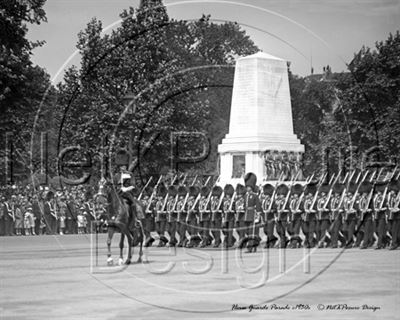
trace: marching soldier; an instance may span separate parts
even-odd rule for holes
[[[199,203],[200,189],[196,186],[189,186],[189,195],[186,206],[187,216],[186,222],[188,227],[189,239],[187,246],[189,248],[191,248],[198,245],[201,239],[197,234],[198,226],[198,219],[197,214]]]
[[[166,227],[167,219],[167,213],[165,209],[167,197],[167,190],[163,183],[157,187],[156,194],[157,199],[156,200],[154,209],[155,211],[155,216],[156,232],[157,232],[159,236],[160,241],[159,239],[158,247],[162,247],[165,246],[168,241],[168,240],[165,236]]]
[[[276,209],[276,206],[272,198],[274,194],[274,187],[270,184],[265,184],[263,187],[263,191],[261,197],[261,205],[264,215],[264,232],[267,237],[267,240],[265,244],[265,248],[273,248],[278,239],[274,234],[275,224],[275,217],[274,213]]]
[[[378,240],[376,249],[381,249],[385,247],[387,243],[386,242],[386,209],[387,211],[386,202],[386,198],[387,186],[386,182],[378,181],[375,186],[375,195],[373,199],[373,207],[374,213],[375,229],[378,236]]]
[[[345,244],[345,239],[340,233],[341,228],[342,230],[343,212],[342,205],[343,207],[342,198],[342,194],[344,190],[344,184],[335,184],[333,187],[333,195],[330,201],[330,205],[331,233],[331,248],[338,248],[338,241],[340,241],[342,246],[346,245]]]
[[[221,242],[222,215],[221,204],[221,198],[223,191],[221,187],[219,186],[214,186],[212,190],[211,205],[211,232],[214,239],[214,243],[213,247],[216,248],[220,246]]]
[[[354,207],[356,200],[356,185],[351,182],[348,187],[348,191],[345,197],[343,202],[344,208],[343,225],[343,229],[345,234],[346,240],[346,248],[351,248],[354,242],[353,238],[355,229],[356,221],[356,210]]]
[[[141,200],[142,204],[145,209],[145,217],[143,221],[143,228],[145,239],[144,246],[146,247],[150,247],[155,240],[151,235],[151,231],[154,230],[154,217],[153,213],[154,209],[154,204],[155,204],[152,198],[153,190],[151,187],[147,187],[143,192],[143,196]]]
[[[288,228],[290,231],[291,238],[290,241],[290,248],[296,248],[301,247],[302,241],[300,237],[300,230],[302,222],[301,211],[300,206],[302,201],[302,197],[301,195],[303,191],[303,187],[299,184],[295,184],[292,188],[291,194],[291,198],[289,204],[290,213],[289,218],[289,224]]]
[[[222,205],[223,211],[223,216],[222,223],[224,238],[224,247],[227,248],[234,246],[236,239],[233,235],[233,230],[235,222],[234,194],[234,188],[231,184],[227,184],[224,188],[224,197]]]
[[[361,195],[358,201],[357,207],[359,214],[359,223],[357,229],[360,235],[357,234],[356,246],[360,241],[362,236],[362,244],[360,249],[365,249],[373,244],[373,230],[372,193],[373,188],[370,182],[366,181],[363,181],[360,186],[359,191]]]
[[[168,189],[168,198],[166,206],[167,216],[167,232],[169,235],[170,241],[169,239],[169,244],[170,248],[175,246],[177,242],[176,235],[177,213],[176,208],[176,204],[178,200],[178,192],[176,186],[171,185]]]
[[[314,234],[316,231],[316,210],[314,209],[315,203],[315,195],[318,191],[315,182],[310,182],[305,188],[305,198],[303,206],[304,211],[303,214],[303,218],[302,229],[305,236],[305,247],[310,248],[314,247],[315,243]]]
[[[235,207],[236,213],[236,229],[238,233],[239,237],[239,245],[243,242],[245,235],[245,226],[244,221],[245,207],[245,203],[244,196],[246,192],[246,191],[245,187],[241,184],[237,184],[236,189]]]
[[[399,207],[400,201],[400,181],[392,181],[389,185],[389,191],[387,203],[388,205],[388,218],[391,222],[392,243],[389,250],[394,250],[398,248],[400,240],[400,211]]]
[[[279,244],[280,248],[286,248],[287,243],[287,239],[286,232],[287,234],[288,217],[289,211],[287,208],[287,196],[289,192],[288,185],[282,184],[277,187],[276,193],[277,197],[275,202],[276,204],[276,214],[275,218],[276,226],[276,230],[278,234],[280,239]]]
[[[320,193],[317,202],[317,222],[316,231],[318,244],[318,248],[323,248],[325,242],[325,246],[328,246],[330,242],[330,239],[327,234],[329,229],[329,209],[327,208],[328,202],[327,195],[329,191],[329,184],[322,184],[320,189]]]
[[[201,239],[200,247],[205,247],[211,244],[212,240],[211,241],[210,230],[210,222],[211,216],[209,199],[208,197],[210,193],[210,189],[208,187],[204,186],[200,191],[201,197],[199,201],[199,210],[200,232],[200,236],[202,240]]]
[[[179,186],[178,191],[179,198],[178,199],[176,206],[176,210],[178,215],[177,220],[177,226],[179,238],[178,247],[186,247],[188,241],[186,236],[187,226],[187,221],[186,223],[187,217],[186,205],[188,194],[188,189],[184,186]]]

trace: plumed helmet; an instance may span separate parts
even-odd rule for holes
[[[185,186],[179,186],[178,189],[178,194],[181,196],[185,196],[188,192],[188,188]]]
[[[241,184],[237,184],[236,189],[236,193],[239,195],[243,195],[247,192],[246,191],[245,187]]]
[[[257,183],[257,178],[255,174],[250,172],[251,173],[247,173],[244,178],[245,184],[246,187],[250,186],[251,187],[253,191],[255,191],[256,181]]]
[[[300,195],[303,191],[303,186],[300,184],[296,184],[292,186],[291,193],[294,194]]]
[[[221,196],[221,195],[223,191],[221,187],[219,186],[214,186],[212,190],[212,196]]]
[[[224,193],[227,195],[228,195],[232,196],[234,192],[234,187],[230,184],[226,184],[228,185],[225,185],[224,189]]]
[[[195,186],[190,186],[189,189],[189,195],[192,196],[197,196],[199,193],[200,192],[199,187]]]
[[[263,187],[263,193],[266,195],[270,195],[271,197],[273,193],[275,188],[270,184],[265,184]]]
[[[288,194],[289,190],[288,186],[285,184],[281,184],[277,187],[276,194],[278,195],[282,195],[286,196]]]
[[[208,196],[208,195],[210,192],[210,188],[206,186],[203,186],[200,191],[202,197],[203,196]]]

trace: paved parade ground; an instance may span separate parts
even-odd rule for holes
[[[131,265],[122,269],[117,265],[107,266],[105,235],[101,234],[99,238],[98,262],[96,267],[96,248],[92,243],[90,235],[11,237],[0,237],[1,272],[0,319],[126,319],[140,319],[144,318],[161,319],[234,319],[238,318],[277,319],[356,319],[396,319],[400,313],[400,250],[318,249],[309,254],[303,249],[259,249],[257,253],[247,254],[237,250],[168,248],[151,247],[146,254],[147,263]],[[117,234],[113,244],[114,263],[118,263]],[[136,247],[133,254],[136,260],[138,251]]]

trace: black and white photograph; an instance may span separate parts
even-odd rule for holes
[[[0,13],[0,319],[399,319],[400,299],[400,0],[1,0]]]

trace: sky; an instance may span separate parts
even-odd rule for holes
[[[333,72],[346,71],[346,63],[350,62],[354,55],[363,45],[374,48],[376,41],[384,41],[392,33],[400,29],[400,0],[231,0],[164,0],[169,17],[182,20],[199,19],[203,13],[210,14],[215,21],[231,21],[239,23],[259,48],[265,52],[289,61],[293,73],[303,76],[310,74],[312,65],[315,73],[321,73],[323,66],[330,65]],[[137,8],[141,0],[48,0],[44,6],[48,22],[29,26],[28,39],[33,40],[46,40],[45,46],[35,49],[32,59],[34,63],[46,69],[54,83],[61,81],[65,67],[79,64],[79,56],[76,51],[77,35],[94,16],[101,21],[107,32],[118,27],[119,15],[122,11],[130,6]]]

